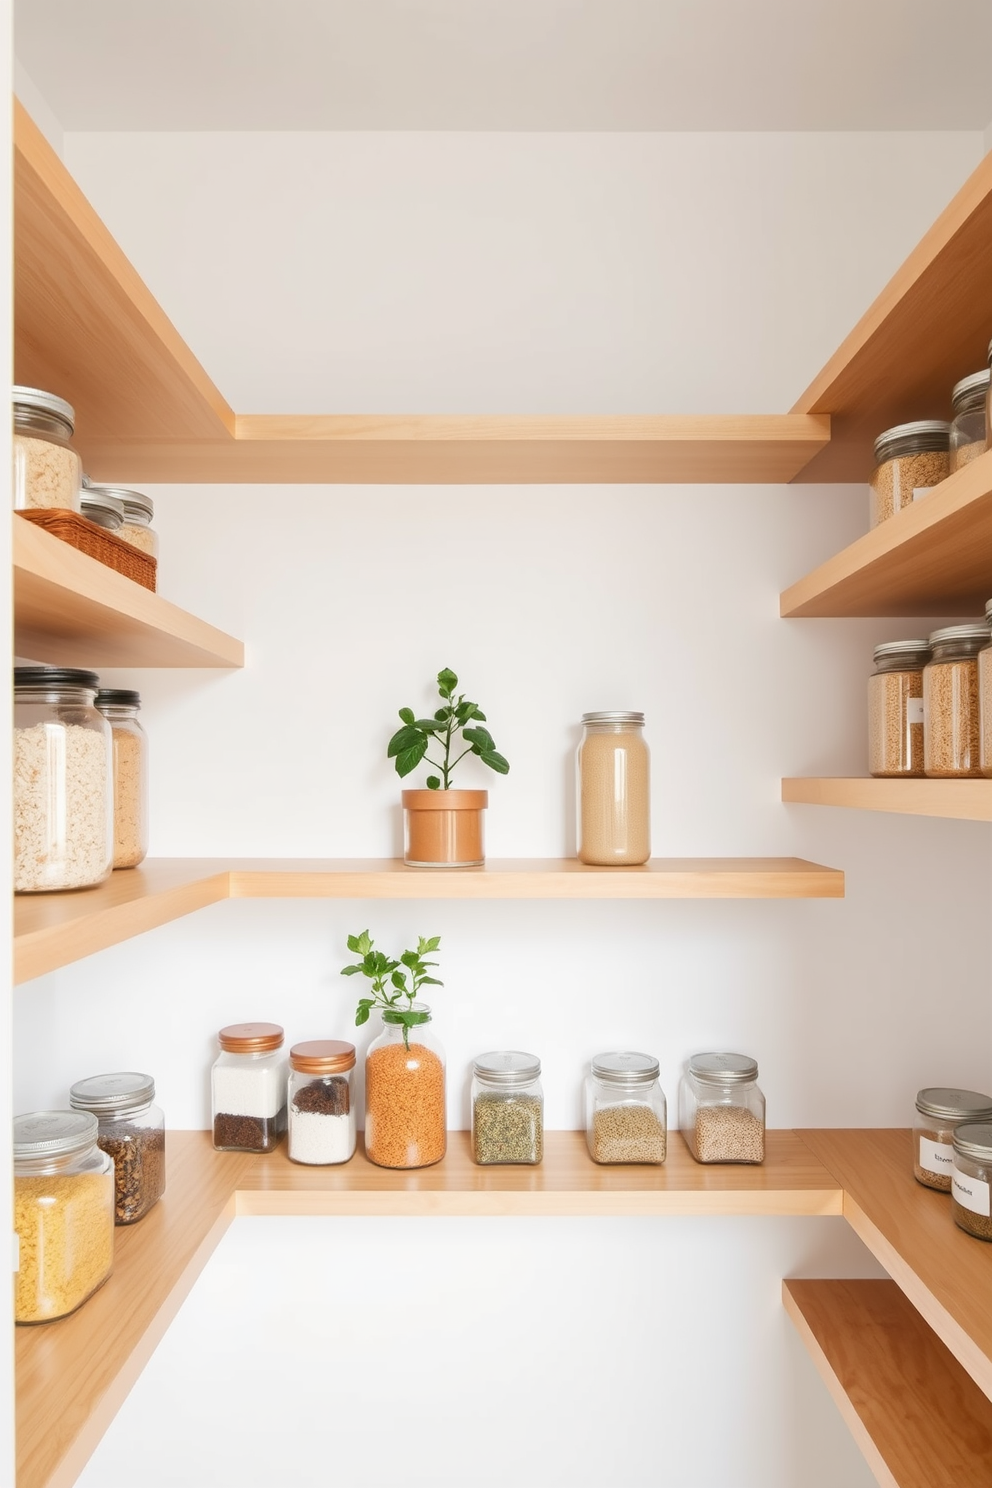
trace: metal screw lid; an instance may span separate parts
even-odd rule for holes
[[[906,452],[949,451],[950,433],[950,423],[942,420],[918,420],[892,427],[880,434],[874,442],[874,452],[876,463],[881,464],[893,454],[893,447],[907,442],[910,447]]]
[[[988,640],[988,625],[986,621],[975,621],[960,625],[941,628],[931,633],[929,640],[931,647],[953,641]]]
[[[986,617],[986,623],[990,626],[992,626],[992,598],[987,602],[985,611]]]
[[[611,1084],[625,1085],[653,1083],[658,1077],[660,1068],[658,1059],[646,1054],[631,1051],[600,1053],[591,1062],[592,1073],[595,1078]]]
[[[226,1026],[219,1031],[218,1040],[222,1049],[228,1052],[242,1053],[269,1052],[280,1048],[284,1039],[284,1030],[281,1026],[266,1022],[253,1022]]]
[[[39,665],[18,667],[14,667],[14,682],[15,690],[28,690],[35,691],[50,688],[56,689],[70,687],[96,691],[99,687],[99,678],[96,673],[81,669]]]
[[[12,403],[15,410],[19,407],[33,411],[41,412],[55,417],[65,424],[70,435],[74,432],[75,415],[73,406],[63,399],[45,390],[15,384],[12,388]]]
[[[141,518],[151,519],[154,515],[154,504],[152,498],[144,493],[129,489],[110,486],[95,485],[87,480],[85,489],[113,498],[121,503],[125,517],[137,514]]]
[[[916,1107],[920,1114],[936,1119],[963,1122],[992,1120],[992,1096],[965,1089],[950,1087],[927,1087],[919,1091],[916,1098]]]
[[[755,1080],[758,1075],[758,1065],[754,1059],[737,1053],[719,1052],[721,1053],[701,1053],[691,1057],[688,1065],[689,1073],[704,1083],[713,1084],[737,1084]]]
[[[958,381],[952,389],[951,399],[954,412],[958,411],[957,405],[968,400],[971,396],[984,393],[989,388],[992,369],[985,368]]]
[[[992,1161],[992,1123],[966,1123],[957,1127],[953,1133],[952,1138],[954,1151],[963,1156],[972,1158],[982,1162]]]
[[[124,504],[118,497],[99,487],[92,486],[80,491],[80,507],[83,514],[92,514],[101,518],[110,517],[114,519],[113,525],[119,527],[124,522]]]
[[[81,1080],[72,1085],[69,1094],[70,1105],[74,1110],[91,1112],[97,1116],[123,1114],[141,1109],[151,1104],[155,1094],[155,1081],[150,1075],[134,1072],[120,1072],[99,1075]]]
[[[289,1059],[291,1068],[301,1073],[322,1074],[344,1073],[353,1068],[356,1062],[356,1048],[350,1042],[337,1040],[315,1040],[298,1043],[291,1047]]]
[[[18,1115],[13,1118],[13,1153],[15,1161],[67,1155],[84,1151],[96,1143],[98,1135],[97,1117],[88,1112],[66,1111],[43,1111]]]
[[[616,710],[607,710],[583,713],[581,717],[583,723],[627,723],[643,725],[646,717],[643,712]]]
[[[876,663],[883,659],[904,654],[909,655],[920,653],[930,654],[930,640],[922,638],[911,639],[882,643],[875,647],[873,653],[873,658]]]
[[[474,1073],[485,1083],[503,1085],[520,1085],[529,1083],[538,1078],[541,1072],[541,1061],[536,1055],[520,1051],[494,1051],[477,1056],[473,1063]]]
[[[990,368],[992,368],[992,340],[990,340],[987,352],[987,358]]]
[[[128,689],[99,689],[96,694],[95,703],[96,707],[101,710],[105,707],[140,707],[140,692]]]

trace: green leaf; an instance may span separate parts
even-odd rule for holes
[[[389,742],[387,750],[387,758],[392,758],[420,743],[427,749],[427,739],[421,730],[411,726],[405,726],[393,735]]]
[[[395,758],[395,768],[398,775],[402,778],[412,772],[421,761],[426,753],[428,746],[426,737],[420,736],[419,742],[400,752]]]
[[[429,790],[436,790],[440,789],[441,785],[440,777],[432,775],[427,777],[426,785]]]
[[[418,952],[420,955],[431,953],[439,949],[441,938],[440,936],[436,936],[429,939],[420,938],[418,944]]]
[[[483,751],[492,751],[496,748],[494,741],[488,730],[482,727],[464,728],[464,738],[474,746],[474,752],[479,753]]]
[[[457,675],[449,669],[445,667],[438,675],[437,679],[440,695],[449,699],[458,683]]]
[[[475,707],[474,712],[474,717],[481,722],[487,721],[486,716],[478,707]]]
[[[398,715],[405,724],[409,725],[413,725],[415,721],[415,715],[413,710],[409,708],[401,708]]]
[[[403,952],[400,958],[403,965],[410,969],[415,969],[419,963],[419,956],[417,952],[410,950]]]
[[[435,734],[441,730],[443,726],[437,719],[420,719],[415,721],[414,726],[418,729],[430,734]]]
[[[445,984],[440,980],[428,976],[420,978],[420,985],[431,985],[442,986]]]
[[[446,722],[452,711],[450,707],[446,707],[437,710],[434,716],[436,721],[442,724]]]
[[[404,972],[397,970],[392,973],[391,982],[394,987],[405,993],[406,991],[406,977]]]
[[[470,702],[462,702],[456,707],[455,712],[458,722],[463,725],[469,721],[474,715],[475,705]]]
[[[365,967],[361,964],[355,964],[343,967],[340,974],[349,976],[360,973],[365,974]]]
[[[504,775],[509,773],[509,765],[506,759],[500,754],[494,751],[484,751],[479,754],[482,762],[497,773]]]
[[[369,1020],[370,1010],[369,1006],[359,1005],[356,1011],[355,1020],[356,1027],[364,1024]]]

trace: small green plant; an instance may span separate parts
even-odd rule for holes
[[[404,950],[397,961],[376,949],[367,929],[357,935],[349,935],[347,941],[348,950],[361,957],[360,961],[342,968],[341,974],[347,976],[362,974],[372,983],[373,996],[359,998],[355,1019],[356,1027],[367,1022],[373,1009],[377,1008],[389,1015],[387,1021],[402,1025],[404,1044],[409,1048],[409,1029],[428,1021],[429,1015],[413,1005],[422,986],[443,986],[442,982],[427,973],[438,964],[423,958],[439,949],[440,937],[418,938],[417,950]]]
[[[477,704],[456,693],[459,678],[449,669],[444,669],[436,676],[442,704],[431,719],[417,719],[412,708],[401,708],[398,713],[403,725],[389,741],[387,757],[393,759],[398,776],[405,777],[424,759],[442,774],[427,776],[426,787],[432,790],[449,789],[451,775],[456,765],[468,754],[473,754],[496,773],[506,775],[509,771],[508,761],[497,752],[493,738],[485,727],[486,717]],[[467,745],[453,761],[451,756],[460,735]],[[432,745],[444,753],[441,761],[431,759],[426,753]]]

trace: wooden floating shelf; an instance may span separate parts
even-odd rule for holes
[[[202,621],[19,516],[13,514],[13,585],[15,654],[23,658],[57,665],[168,667],[241,667],[244,663],[243,643]]]
[[[832,420],[832,442],[806,465],[798,477],[802,482],[866,481],[873,467],[873,440],[884,429],[911,419],[950,417],[950,390],[959,379],[987,366],[987,346],[992,327],[992,276],[989,272],[989,246],[992,241],[992,156],[986,156],[793,408],[793,412],[829,414]]]
[[[957,471],[923,499],[895,514],[786,590],[780,598],[782,617],[917,616],[948,616],[981,617],[992,594],[992,450]]]
[[[139,868],[115,872],[105,884],[64,894],[15,895],[15,983],[26,981],[226,898],[488,899],[841,898],[844,893],[844,873],[798,859],[727,859],[654,859],[640,868],[596,869],[573,860],[495,860],[478,869],[426,870],[406,867],[400,860],[148,860]]]
[[[954,780],[848,778],[783,778],[781,792],[783,802],[848,808],[986,822],[992,821],[992,780],[966,779]]]
[[[788,1280],[783,1283],[783,1298],[787,1311],[879,1483],[889,1488],[931,1488],[945,1484],[960,1488],[987,1488],[992,1481],[992,1403],[949,1353],[894,1282],[881,1280]]]

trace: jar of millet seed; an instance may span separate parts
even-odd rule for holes
[[[926,776],[932,778],[980,777],[980,734],[978,656],[989,640],[989,629],[983,621],[938,629],[930,635],[931,659],[924,668],[923,687],[924,709],[924,768]]]
[[[924,639],[884,642],[873,650],[875,669],[868,682],[869,749],[869,774],[879,778],[924,776],[923,669],[931,655],[929,641]]]
[[[874,445],[876,467],[870,478],[871,498],[871,527],[877,526],[924,496],[950,474],[950,423],[937,420],[919,420],[890,428],[878,436]]]
[[[914,1149],[914,1175],[920,1184],[944,1192],[950,1192],[954,1161],[953,1136],[955,1129],[963,1123],[992,1121],[992,1097],[965,1089],[942,1087],[926,1087],[917,1093],[913,1135]]]

